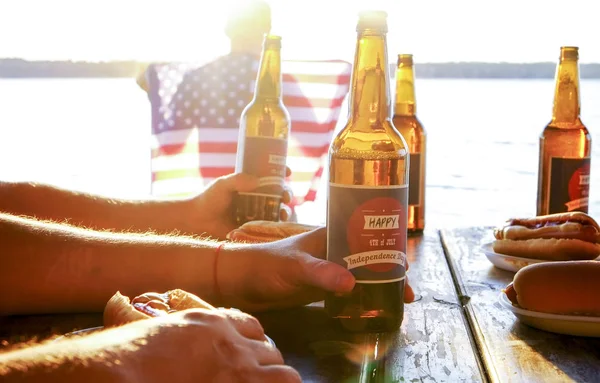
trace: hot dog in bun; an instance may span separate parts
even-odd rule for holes
[[[513,304],[527,310],[546,313],[569,315],[579,315],[600,316],[600,299],[598,293],[600,289],[600,261],[562,261],[560,262],[548,262],[533,264],[520,269],[515,275],[512,283],[508,285],[504,292]]]
[[[519,257],[557,261],[570,260],[588,260],[597,258],[600,254],[600,226],[593,218],[583,212],[571,212],[539,216],[532,218],[516,218],[508,220],[503,227],[494,230],[495,241],[491,244],[496,253]]]
[[[269,242],[278,240],[310,231],[319,228],[316,226],[287,222],[282,222],[262,221],[258,221],[251,221],[244,224],[232,231],[227,235],[227,239],[232,241],[254,243]]]
[[[146,293],[136,297],[132,300],[118,292],[112,296],[105,307],[103,315],[104,327],[117,326],[134,321],[166,315],[171,312],[194,308],[214,309],[214,307],[193,294],[187,292],[179,289],[174,289],[161,294],[153,292]]]

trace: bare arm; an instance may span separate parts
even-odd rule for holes
[[[149,86],[147,78],[147,71],[148,67],[146,66],[141,70],[139,70],[137,75],[136,78],[136,82],[141,89],[147,93],[149,92]]]
[[[131,366],[135,360],[133,356],[139,348],[136,343],[144,337],[143,329],[129,326],[125,332],[121,329],[109,330],[99,334],[29,346],[12,351],[0,353],[0,381],[8,383],[15,382],[32,383],[52,381],[70,383],[83,382],[93,383],[98,382],[129,382],[136,381],[135,377],[136,369]]]
[[[9,314],[102,311],[109,298],[118,290],[127,295],[133,296],[150,291],[165,291],[176,287],[195,293],[208,301],[213,300],[213,265],[217,243],[192,238],[90,231],[62,224],[44,222],[0,213],[0,291],[11,293],[0,295],[0,314]]]
[[[246,314],[230,310],[207,310],[198,309],[182,311],[158,318],[133,322],[120,327],[106,330],[82,337],[65,339],[8,352],[0,353],[0,381],[9,383],[16,382],[34,383],[43,382],[79,382],[94,383],[98,382],[115,383],[214,382],[253,381],[260,382],[301,382],[300,376],[294,369],[285,365],[280,352],[264,339],[264,329],[256,319]]]
[[[238,192],[246,192],[254,190],[259,184],[258,178],[242,173],[221,177],[213,182],[201,193],[191,198],[172,200],[160,200],[154,199],[136,200],[112,199],[92,194],[72,191],[48,185],[29,183],[12,183],[0,181],[0,213],[7,213],[13,215],[33,217],[42,220],[68,223],[72,225],[101,230],[144,233],[151,231],[160,234],[170,234],[174,233],[198,235],[214,238],[224,239],[237,225],[233,218],[234,198]],[[291,215],[288,207],[282,204],[280,214],[283,221]],[[291,192],[285,189],[281,199],[284,204],[291,201]]]
[[[0,182],[0,212],[35,217],[41,220],[50,220],[60,222],[68,222],[74,225],[100,229],[106,229],[118,231],[126,231],[170,233],[176,229],[186,233],[194,233],[196,228],[191,228],[192,223],[185,218],[189,217],[188,211],[192,208],[193,200],[132,200],[112,199],[87,193],[71,191],[48,185],[19,182]]]

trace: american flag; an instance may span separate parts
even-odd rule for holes
[[[147,70],[148,91],[152,112],[152,194],[159,197],[191,195],[200,192],[215,178],[234,172],[239,128],[239,118],[244,107],[251,101],[259,63],[256,57],[244,54],[230,54],[204,65],[181,63],[153,64]],[[284,102],[291,116],[291,133],[289,138],[287,165],[292,169],[292,176],[288,181],[294,193],[294,206],[306,201],[314,201],[326,160],[329,145],[339,117],[341,107],[349,89],[351,65],[343,61],[282,61],[283,90]]]

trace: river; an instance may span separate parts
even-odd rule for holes
[[[537,180],[538,136],[550,119],[554,84],[550,80],[416,79],[418,114],[428,134],[426,206],[427,226],[438,228],[497,224],[512,216],[529,216],[535,214]],[[131,198],[143,197],[150,192],[150,108],[145,94],[132,79],[0,79],[0,90],[0,179],[15,180],[33,180],[107,195]],[[593,144],[590,198],[590,214],[600,217],[600,80],[581,80],[582,119],[592,134]],[[316,202],[299,207],[299,221],[323,223],[325,219],[325,190],[322,186]]]

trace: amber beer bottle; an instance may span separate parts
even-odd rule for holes
[[[234,213],[236,223],[240,225],[248,221],[259,220],[278,221],[286,168],[287,147],[290,128],[290,119],[289,114],[282,101],[281,85],[282,81],[281,66],[281,37],[272,35],[265,35],[260,63],[256,81],[254,95],[252,100],[243,111],[240,118],[240,133],[236,161],[236,173],[242,172],[259,177],[260,181],[259,187],[251,192],[239,193],[236,197]]]
[[[387,13],[379,11],[360,12],[357,28],[358,35],[351,83],[348,122],[331,143],[329,153],[329,175],[327,225],[327,259],[351,270],[356,279],[356,285],[351,293],[343,296],[332,295],[326,296],[325,307],[330,316],[337,318],[348,331],[386,331],[397,330],[402,323],[404,311],[403,301],[406,263],[407,217],[409,155],[406,142],[391,121],[390,82],[386,43]]]
[[[537,214],[542,215],[562,212],[575,211],[588,212],[589,186],[590,177],[591,137],[589,132],[580,119],[580,108],[578,58],[578,47],[561,47],[559,63],[557,69],[552,120],[544,129],[540,137],[539,154]]]
[[[393,124],[406,141],[409,149],[410,157],[409,191],[408,202],[408,233],[414,233],[422,232],[425,226],[425,197],[426,133],[416,114],[416,106],[413,58],[412,54],[399,54],[397,62],[395,102]]]

